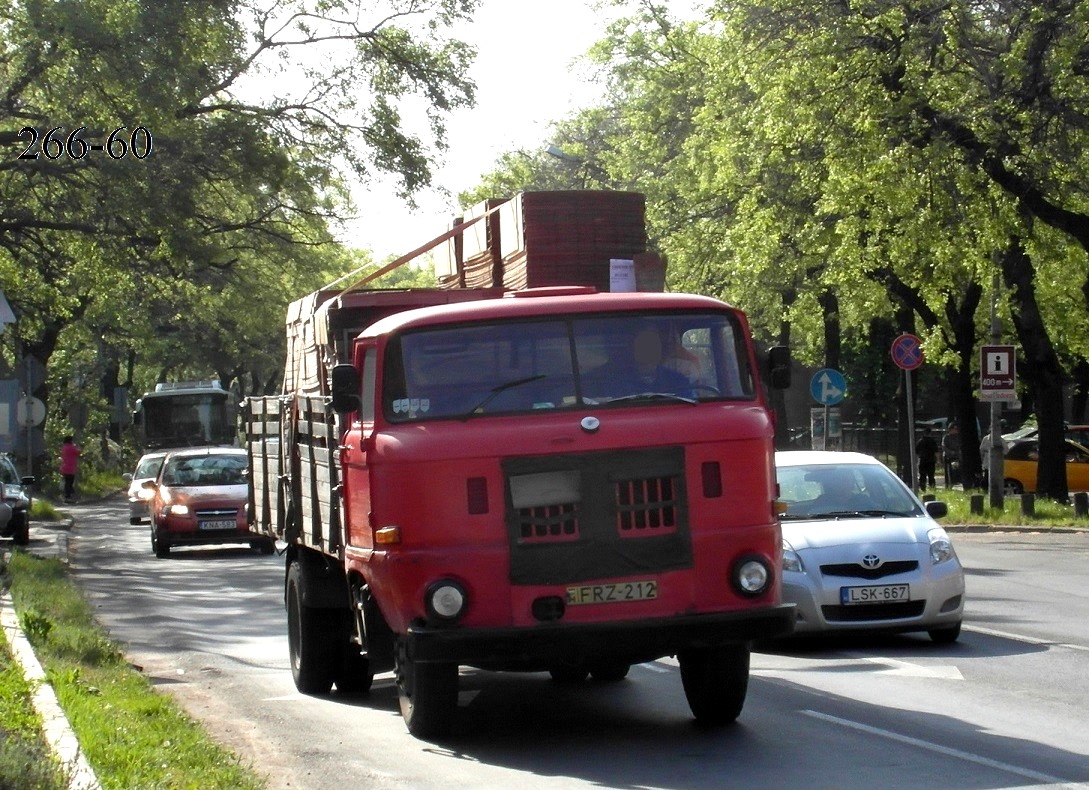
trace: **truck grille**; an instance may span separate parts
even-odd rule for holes
[[[517,514],[520,535],[523,542],[541,542],[563,540],[576,540],[579,536],[578,503],[555,504],[535,507],[519,508]]]
[[[660,534],[676,529],[676,502],[674,496],[674,477],[654,477],[620,481],[615,484],[617,511],[617,525],[621,534],[640,535]]]
[[[691,566],[692,556],[688,526],[683,447],[509,459],[503,461],[507,502],[506,514],[511,554],[511,580],[518,584],[551,584],[658,572]]]

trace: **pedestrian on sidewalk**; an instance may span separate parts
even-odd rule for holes
[[[73,436],[69,435],[64,437],[60,450],[60,461],[59,470],[64,482],[63,498],[66,503],[74,502],[75,492],[75,481],[78,471],[81,454],[80,448],[75,444]]]

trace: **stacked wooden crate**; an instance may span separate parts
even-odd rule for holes
[[[645,197],[640,192],[572,191],[523,192],[509,199],[489,199],[476,204],[451,225],[467,224],[462,234],[444,242],[436,255],[436,271],[443,288],[487,287],[500,286],[508,290],[569,285],[590,285],[601,291],[613,290],[614,261],[631,261],[637,290],[664,290],[664,264],[656,254],[646,252]],[[469,226],[472,218],[488,215]]]
[[[645,198],[640,193],[608,191],[554,191],[550,192],[522,192],[499,209],[501,247],[504,287],[511,290],[562,285],[588,285],[609,292],[611,263],[615,259],[630,259],[646,251]]]

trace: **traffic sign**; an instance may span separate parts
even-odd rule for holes
[[[896,365],[905,370],[913,370],[919,367],[923,362],[924,358],[921,346],[921,340],[915,335],[908,333],[902,333],[893,342],[891,348],[891,356]]]
[[[29,396],[25,396],[16,403],[16,421],[20,427],[27,427],[36,426],[42,423],[45,417],[45,406],[43,402],[35,397]]]
[[[1002,401],[1017,400],[1016,391],[1016,378],[1015,347],[1008,345],[987,345],[980,348],[980,399],[984,401]]]
[[[825,368],[816,372],[811,380],[810,390],[813,398],[819,403],[825,406],[835,405],[842,401],[846,393],[846,381],[842,373],[834,369]]]

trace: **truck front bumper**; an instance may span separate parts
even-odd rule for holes
[[[465,664],[485,668],[543,671],[560,664],[584,662],[609,662],[642,663],[688,650],[769,639],[789,634],[793,628],[794,604],[780,604],[755,610],[588,624],[543,623],[531,627],[480,629],[449,627],[441,628],[413,623],[406,636],[407,649],[415,661]]]

